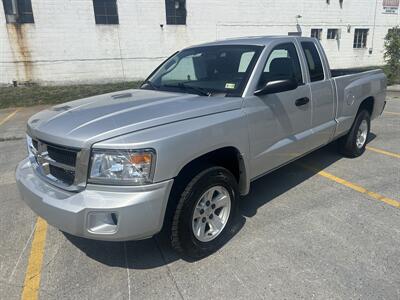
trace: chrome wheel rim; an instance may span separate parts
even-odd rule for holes
[[[368,124],[366,120],[363,120],[360,125],[357,132],[356,144],[359,149],[363,147],[367,139],[368,129]]]
[[[195,206],[192,219],[192,228],[194,236],[201,242],[208,242],[216,238],[224,229],[228,221],[231,208],[231,198],[227,189],[222,186],[215,186],[210,188],[200,197]]]

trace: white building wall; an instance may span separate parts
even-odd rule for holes
[[[118,0],[119,25],[95,25],[92,0],[32,0],[35,24],[6,24],[3,6],[0,6],[0,83],[32,81],[40,83],[55,84],[114,81],[142,79],[165,58],[175,51],[189,45],[231,37],[257,35],[286,34],[301,28],[303,36],[310,36],[311,28],[323,28],[322,43],[330,60],[331,68],[344,68],[377,65],[383,65],[383,41],[388,29],[400,23],[400,15],[382,14],[382,0],[372,0],[356,1],[344,0],[342,9],[338,0],[330,0],[330,5],[324,0],[303,0],[299,1],[277,0],[252,1],[248,0],[187,0],[187,25],[165,25],[165,0]],[[369,33],[366,49],[353,49],[354,28],[369,28]],[[341,36],[339,41],[326,39],[327,28],[340,28]],[[303,17],[296,19],[297,14]],[[371,55],[368,48],[372,48]]]

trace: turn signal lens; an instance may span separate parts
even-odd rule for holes
[[[150,163],[152,159],[152,155],[148,153],[143,153],[141,154],[137,154],[131,155],[130,160],[131,163],[134,164],[146,164]]]

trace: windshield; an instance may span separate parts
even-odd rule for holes
[[[241,96],[251,73],[262,49],[262,46],[237,45],[222,45],[217,46],[209,46],[193,48],[182,51],[174,55],[157,68],[143,84],[141,88],[168,91],[190,93],[209,96],[222,93],[228,96]]]

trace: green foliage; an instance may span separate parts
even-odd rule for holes
[[[386,62],[386,71],[388,79],[388,83],[391,84],[400,83],[400,27],[397,26],[389,30],[385,38],[385,42],[384,46],[385,46],[384,58]]]

